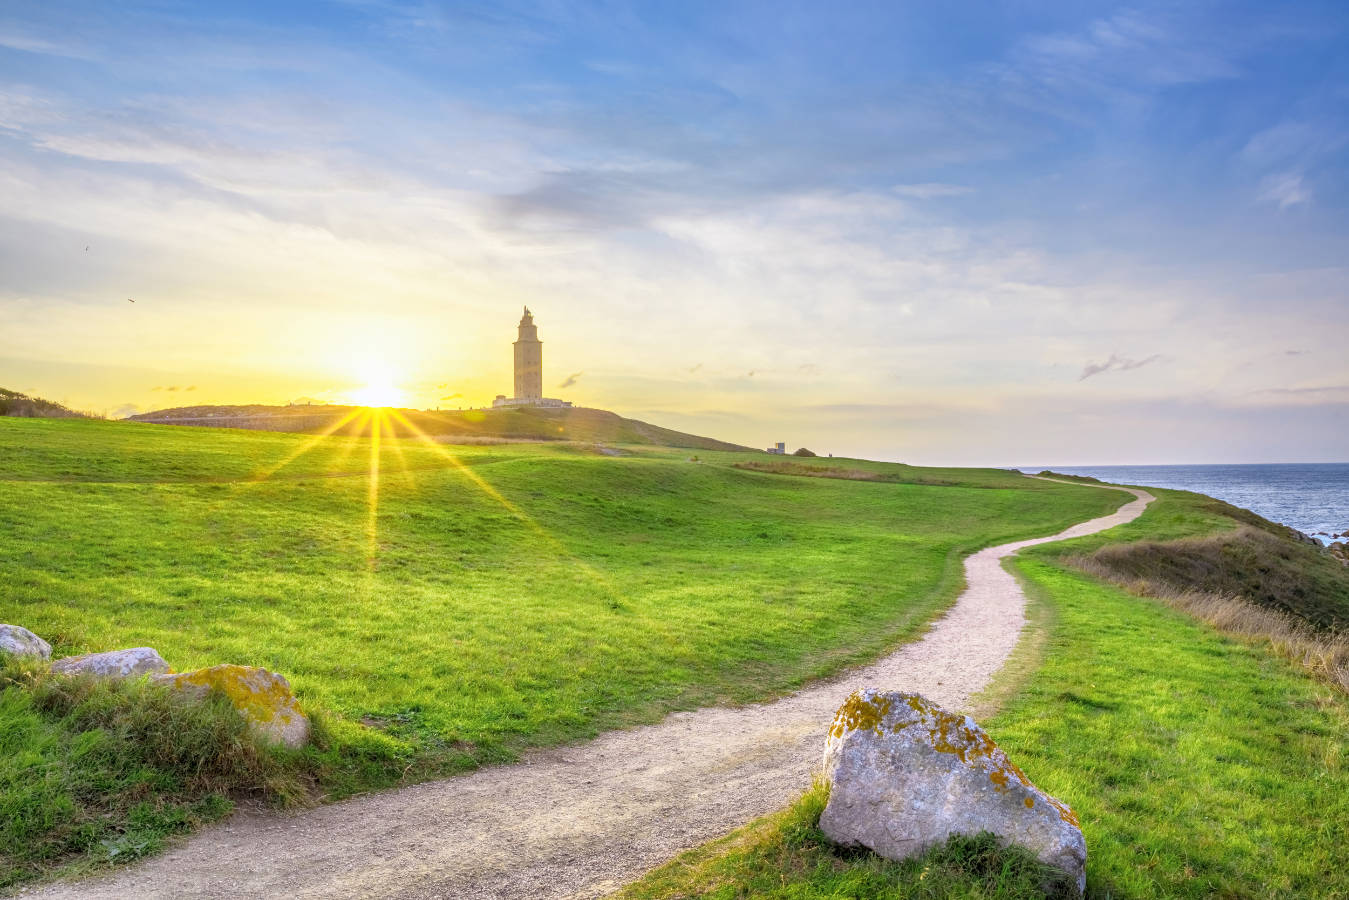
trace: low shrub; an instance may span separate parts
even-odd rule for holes
[[[19,392],[0,388],[0,416],[9,416],[25,418],[91,418],[90,414],[72,410],[60,404],[37,397],[33,397]]]
[[[51,675],[45,663],[6,657],[0,660],[0,888],[56,868],[125,861],[156,851],[167,838],[222,817],[232,809],[234,797],[252,796],[280,803],[296,802],[309,794],[302,755],[260,746],[226,697],[213,695],[202,702],[146,679],[100,679]]]

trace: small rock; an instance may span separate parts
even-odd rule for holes
[[[53,662],[51,672],[64,675],[89,674],[100,677],[131,677],[146,674],[167,673],[170,667],[153,648],[139,647],[63,658]]]
[[[830,839],[847,846],[862,845],[889,859],[901,859],[917,855],[957,834],[972,835],[988,831],[1008,842],[1022,846],[1075,880],[1079,893],[1085,889],[1086,844],[1075,816],[1068,806],[1035,787],[971,718],[945,711],[918,694],[864,690],[851,695],[835,716],[826,745],[824,767],[831,789],[819,826]]]
[[[29,630],[21,626],[6,624],[0,624],[0,654],[10,654],[18,656],[33,656],[43,659],[50,659],[51,649],[49,644]]]
[[[299,707],[288,682],[283,676],[258,667],[225,664],[184,673],[151,676],[153,680],[204,696],[213,688],[221,690],[251,725],[254,732],[266,740],[294,748],[302,747],[309,739],[310,723]]]
[[[1286,533],[1289,537],[1298,542],[1315,546],[1320,546],[1320,542],[1311,534],[1289,526],[1285,526]]]

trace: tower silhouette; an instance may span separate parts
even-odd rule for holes
[[[542,399],[542,344],[537,335],[537,327],[534,323],[532,313],[526,306],[519,324],[518,338],[514,345],[514,397],[517,401],[536,402]]]

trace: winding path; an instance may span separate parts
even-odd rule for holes
[[[584,744],[531,753],[517,764],[345,801],[293,816],[243,812],[156,858],[104,877],[23,892],[26,898],[165,898],[196,897],[265,898],[590,898],[605,894],[684,850],[788,804],[806,787],[822,752],[826,727],[847,693],[864,686],[917,690],[944,706],[959,709],[985,687],[1013,650],[1024,625],[1025,596],[1000,561],[1023,547],[1090,534],[1136,519],[1154,497],[1144,491],[1127,489],[1136,497],[1113,514],[1084,522],[1051,537],[1009,543],[975,553],[965,560],[967,589],[925,635],[872,665],[773,702],[737,708],[710,708],[671,715],[656,725],[609,733]]]

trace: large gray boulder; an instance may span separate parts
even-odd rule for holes
[[[163,683],[194,696],[204,697],[213,689],[224,694],[248,723],[252,731],[265,741],[296,749],[305,745],[310,737],[310,722],[299,706],[286,677],[259,667],[225,664],[183,673],[151,676],[153,681]]]
[[[51,668],[52,673],[68,675],[89,674],[100,677],[128,677],[169,672],[169,666],[154,649],[147,647],[134,648],[62,658],[52,663]]]
[[[887,858],[900,859],[919,854],[957,834],[970,835],[987,832],[1028,849],[1075,880],[1080,893],[1085,887],[1086,845],[1076,817],[1067,805],[1038,789],[971,718],[946,711],[917,694],[866,690],[853,693],[835,715],[827,741],[823,768],[830,784],[830,797],[819,824],[831,841],[850,846],[862,845]]]
[[[0,654],[6,654],[18,656],[29,656],[45,659],[49,659],[52,651],[48,643],[26,628],[21,626],[6,624],[0,624]]]

